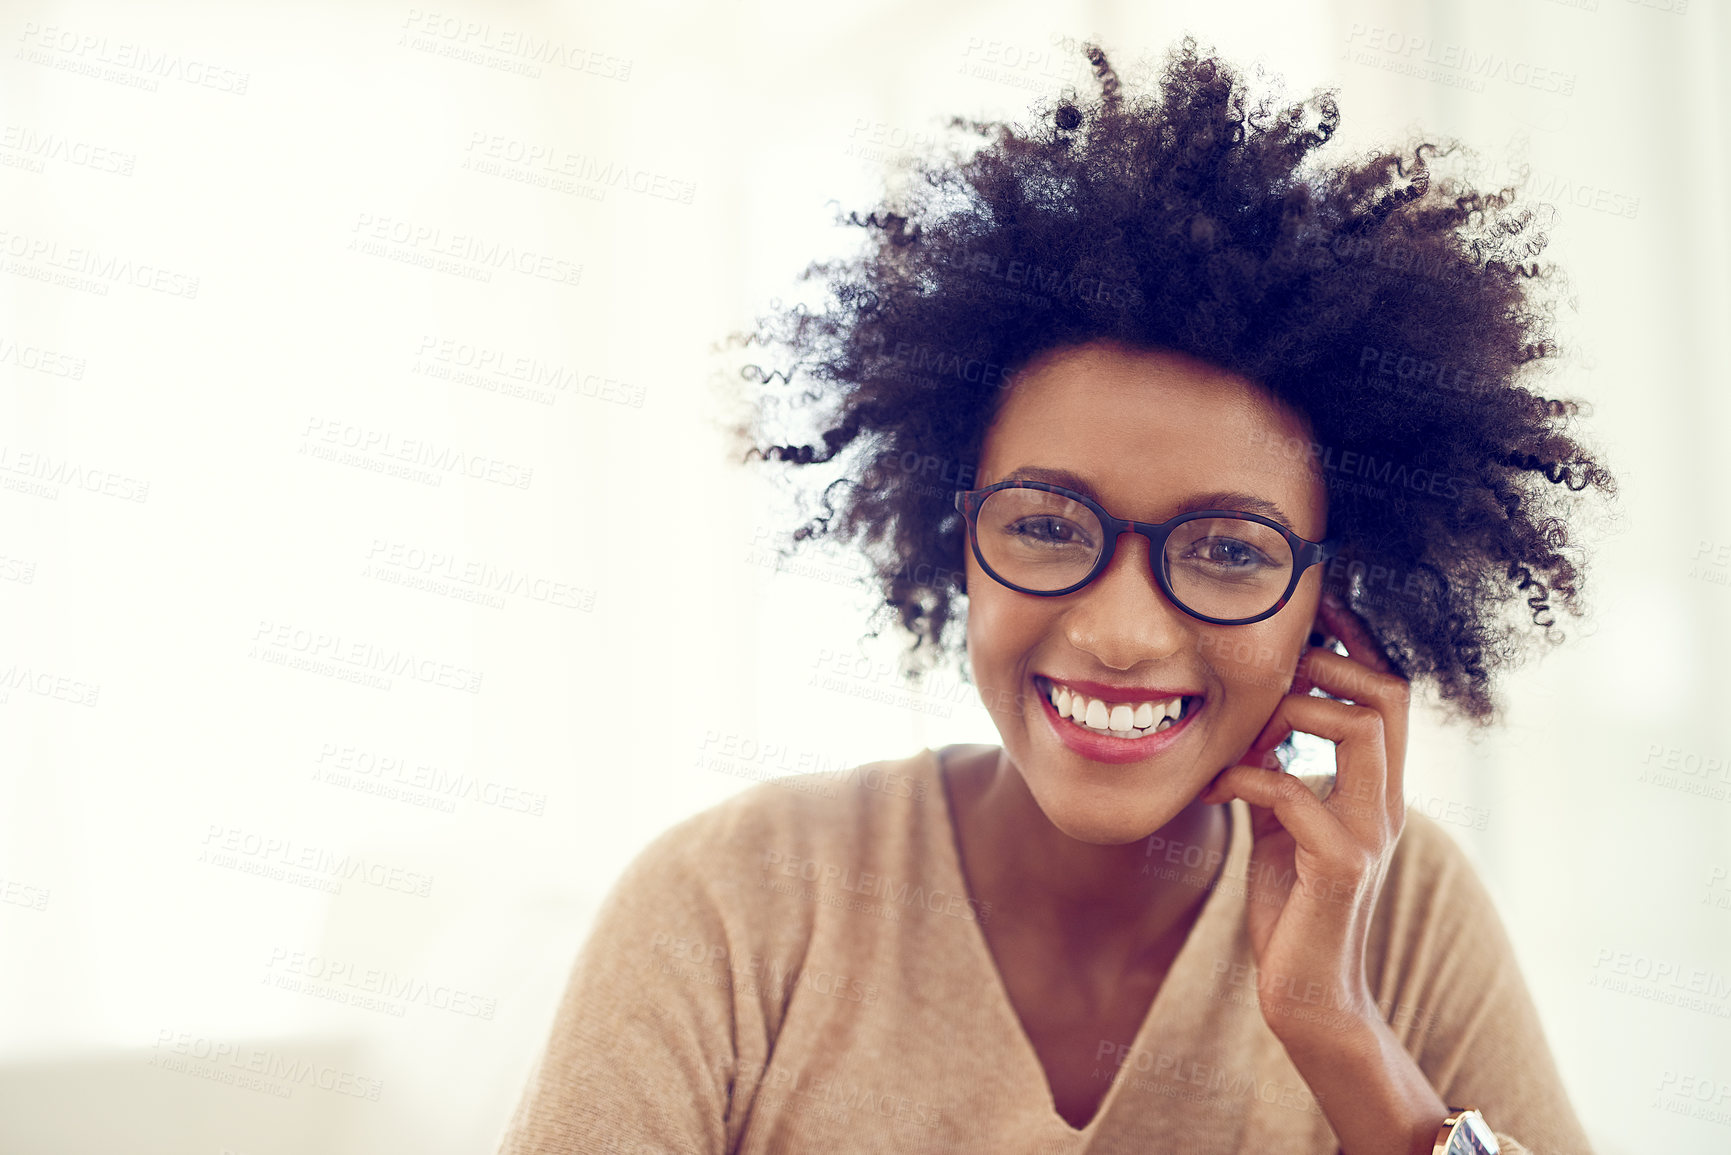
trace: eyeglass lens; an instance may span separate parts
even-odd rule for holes
[[[1255,617],[1274,607],[1290,583],[1295,558],[1284,536],[1268,526],[1240,518],[1200,518],[1180,523],[1167,539],[1164,554],[1173,596],[1187,609],[1209,617],[1229,619]],[[1071,587],[1090,573],[1106,544],[1104,528],[1091,510],[1067,496],[1036,489],[1013,487],[989,493],[979,509],[975,534],[987,568],[1005,581],[1032,591],[1050,592]]]

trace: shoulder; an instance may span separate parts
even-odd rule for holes
[[[1366,960],[1379,1007],[1396,1036],[1446,1102],[1479,1106],[1508,1151],[1587,1151],[1588,1144],[1557,1071],[1545,1033],[1502,918],[1473,861],[1447,824],[1409,806],[1367,943]],[[1526,1147],[1508,1138],[1518,1134]]]
[[[1459,1010],[1453,1004],[1462,999],[1470,1001],[1519,973],[1512,947],[1493,900],[1467,852],[1438,820],[1409,807],[1370,929],[1366,957],[1385,1015],[1401,1034],[1419,1036],[1455,1029]]]
[[[1439,917],[1462,905],[1489,901],[1489,896],[1469,855],[1442,824],[1422,811],[1408,806],[1402,832],[1391,862],[1385,885],[1385,896],[1406,907],[1424,910]]]

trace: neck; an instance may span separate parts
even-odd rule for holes
[[[1230,834],[1230,818],[1225,807],[1192,803],[1150,837],[1120,845],[1098,845],[1075,840],[1050,823],[1005,751],[996,748],[956,766],[950,790],[968,881],[976,896],[993,902],[994,925],[1037,936],[1107,972],[1130,970],[1146,959],[1171,956],[1173,935],[1187,932],[1220,874]],[[1190,854],[1191,865],[1166,860],[1165,846],[1205,849]]]

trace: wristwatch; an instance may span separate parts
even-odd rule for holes
[[[1449,1112],[1436,1137],[1432,1155],[1499,1155],[1499,1144],[1480,1113],[1472,1107],[1450,1107]]]

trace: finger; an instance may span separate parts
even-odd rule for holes
[[[1199,797],[1206,804],[1221,804],[1240,797],[1251,806],[1254,814],[1258,808],[1271,813],[1302,849],[1328,863],[1355,864],[1363,859],[1363,843],[1303,782],[1290,775],[1241,764],[1224,770]]]
[[[1408,681],[1392,673],[1379,672],[1353,658],[1324,649],[1312,649],[1307,652],[1301,665],[1302,677],[1305,684],[1324,691],[1334,698],[1373,706],[1379,709],[1405,710],[1409,704],[1411,693]],[[1298,693],[1299,679],[1294,678],[1293,692]]]
[[[1258,766],[1253,756],[1276,734],[1282,737],[1296,729],[1336,743],[1336,773],[1334,787],[1323,804],[1367,842],[1385,837],[1396,820],[1393,812],[1402,796],[1398,789],[1398,777],[1389,770],[1384,719],[1379,712],[1369,707],[1322,698],[1289,695],[1281,700],[1261,735],[1239,765]]]
[[[1366,623],[1334,593],[1324,594],[1319,605],[1319,614],[1334,635],[1345,644],[1348,657],[1362,662],[1381,673],[1393,674],[1392,668],[1377,645]]]
[[[1323,620],[1348,646],[1347,656],[1321,649],[1307,654],[1305,668],[1308,681],[1334,696],[1372,707],[1383,716],[1386,739],[1386,769],[1390,798],[1397,800],[1404,798],[1404,761],[1408,735],[1411,694],[1410,682],[1396,674],[1374,643],[1367,626],[1361,618],[1330,595],[1324,598]]]
[[[1281,765],[1271,752],[1292,734],[1292,726],[1283,719],[1277,704],[1275,711],[1242,756],[1237,763],[1258,766],[1268,769],[1282,769]]]
[[[1324,648],[1317,644],[1307,644],[1300,656],[1295,669],[1289,692],[1294,694],[1305,695],[1309,694],[1315,685],[1308,676],[1308,667],[1312,653]],[[1314,633],[1310,637],[1320,643],[1322,635]]]

